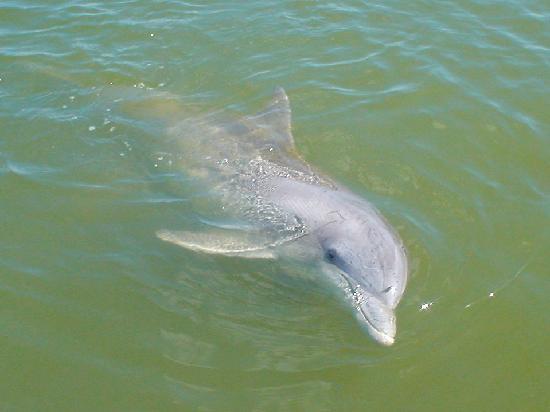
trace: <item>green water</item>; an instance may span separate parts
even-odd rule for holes
[[[544,411],[549,409],[549,318],[550,110],[550,8],[543,0],[378,2],[257,1],[192,3],[176,1],[40,1],[9,0],[0,2],[0,411],[464,411]],[[199,255],[162,242],[153,235],[158,228],[189,228],[208,217],[209,197],[174,162],[163,124],[182,110],[225,111],[237,115],[260,110],[277,84],[286,87],[293,110],[293,132],[299,150],[311,164],[375,203],[402,236],[409,252],[411,272],[408,287],[398,310],[398,336],[392,348],[379,347],[363,333],[341,302],[297,269],[266,262]]]

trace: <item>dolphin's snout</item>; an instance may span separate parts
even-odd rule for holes
[[[389,346],[394,343],[396,332],[396,320],[394,311],[381,301],[374,297],[369,297],[358,304],[357,318],[366,329],[369,335],[377,342],[385,346]]]

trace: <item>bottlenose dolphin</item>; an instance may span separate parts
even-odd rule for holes
[[[163,230],[157,232],[158,238],[197,252],[247,258],[276,259],[294,259],[307,264],[332,282],[350,305],[360,323],[374,340],[384,345],[393,345],[396,332],[396,321],[394,310],[402,297],[406,285],[408,268],[405,248],[398,235],[372,204],[316,171],[297,154],[291,130],[291,114],[289,100],[283,88],[277,88],[272,100],[265,110],[233,122],[221,122],[208,115],[181,120],[170,128],[169,132],[181,149],[180,162],[191,175],[211,186],[220,197],[221,207],[232,212],[243,224],[210,228],[200,232]]]

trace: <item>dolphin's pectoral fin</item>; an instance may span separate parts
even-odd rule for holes
[[[291,111],[288,97],[282,87],[277,87],[274,92],[273,98],[267,108],[259,112],[252,116],[247,117],[246,120],[253,123],[259,128],[267,128],[271,131],[270,136],[278,148],[290,152],[295,152],[295,147],[294,140],[291,131]]]
[[[210,254],[219,254],[229,256],[235,256],[247,258],[253,258],[272,259],[276,257],[273,248],[274,244],[270,244],[264,239],[259,239],[245,232],[224,230],[200,232],[160,230],[155,233],[160,239],[194,251]]]

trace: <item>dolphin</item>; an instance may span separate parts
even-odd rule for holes
[[[223,210],[232,210],[238,224],[210,225],[207,230],[187,231],[159,230],[156,234],[159,238],[196,252],[245,258],[268,259],[288,259],[305,263],[335,286],[354,313],[360,324],[376,342],[388,346],[394,343],[396,332],[395,309],[404,293],[408,274],[406,250],[398,234],[371,203],[318,172],[301,158],[297,152],[291,130],[291,113],[289,100],[283,88],[277,88],[271,101],[263,111],[234,121],[220,121],[210,114],[180,120],[168,129],[179,148],[181,165],[195,178],[214,189]]]

